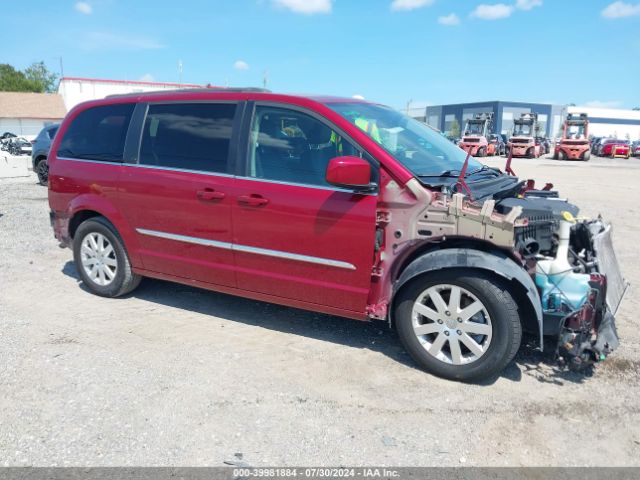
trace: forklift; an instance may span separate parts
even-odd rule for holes
[[[559,142],[556,142],[554,153],[554,158],[558,160],[576,160],[589,161],[591,156],[590,143],[588,137],[588,130],[589,122],[587,113],[573,114],[568,114],[563,126],[563,135]]]
[[[539,158],[543,153],[543,147],[540,142],[536,141],[537,133],[539,129],[538,118],[537,113],[522,113],[519,118],[514,119],[514,129],[511,137],[508,143],[508,149],[513,157],[526,158]]]
[[[478,113],[472,118],[467,120],[465,126],[464,133],[459,145],[464,151],[475,157],[484,157],[488,155],[493,156],[499,153],[495,143],[489,142],[488,138],[493,124],[493,112],[487,113]]]

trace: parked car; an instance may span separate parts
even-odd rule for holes
[[[540,153],[541,156],[546,154],[550,152],[550,144],[549,140],[545,137],[536,136],[534,140],[535,140],[535,144],[538,146]]]
[[[604,139],[600,144],[598,148],[598,155],[604,157],[620,157],[629,158],[631,150],[629,142],[627,140],[615,139]]]
[[[632,142],[631,151],[631,155],[636,157],[640,156],[640,140],[639,140]]]
[[[12,137],[8,139],[7,148],[8,153],[12,155],[30,155],[32,152],[32,143],[24,137]]]
[[[494,145],[495,155],[506,155],[506,145],[502,138],[502,136],[498,134],[491,134],[488,139],[489,143]]]
[[[519,347],[523,330],[533,332],[541,343],[543,333],[559,336],[560,354],[571,365],[587,365],[603,359],[617,344],[613,317],[625,289],[613,249],[609,224],[576,216],[579,209],[552,191],[541,191],[472,158],[433,129],[389,107],[350,98],[281,95],[259,90],[208,89],[121,95],[79,104],[66,116],[54,140],[48,160],[50,217],[56,239],[71,248],[79,277],[89,291],[104,297],[118,297],[133,291],[145,276],[355,319],[388,321],[415,362],[429,372],[452,380],[475,381],[495,376],[512,360]]]
[[[4,132],[0,137],[0,150],[7,151],[8,153],[9,149],[9,146],[13,138],[17,137],[17,135],[10,132]]]
[[[59,124],[51,124],[42,129],[36,138],[33,145],[32,158],[33,171],[37,174],[40,185],[48,185],[48,168],[47,159],[52,142],[59,127]]]

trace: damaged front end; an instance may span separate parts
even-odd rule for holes
[[[574,369],[580,369],[606,358],[619,344],[615,323],[615,316],[628,285],[623,278],[614,251],[612,241],[612,226],[600,218],[593,220],[576,219],[577,207],[558,197],[556,192],[529,190],[518,198],[504,199],[502,206],[521,206],[528,224],[516,230],[516,247],[525,260],[527,267],[534,278],[540,297],[543,313],[544,335],[558,335],[557,355],[560,362]]]
[[[559,223],[555,256],[538,259],[536,265],[536,283],[540,291],[546,329],[557,329],[558,338],[557,355],[560,362],[574,369],[579,369],[605,359],[619,344],[615,323],[615,316],[628,285],[623,278],[613,248],[611,237],[612,227],[600,218],[596,220],[574,220],[568,212]]]

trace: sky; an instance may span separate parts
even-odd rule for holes
[[[60,75],[61,57],[65,76],[174,82],[236,86],[262,86],[266,71],[267,87],[276,92],[309,93],[348,96],[358,95],[399,108],[421,105],[496,100],[537,102],[625,108],[640,107],[640,0],[169,0],[89,0],[85,1],[11,0],[11,22],[4,21],[0,31],[1,61],[21,69],[38,60]]]

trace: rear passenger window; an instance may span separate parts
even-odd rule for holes
[[[180,104],[150,105],[145,122],[140,153],[140,163],[147,165],[209,172],[224,173],[229,172],[229,148],[232,131],[232,126],[236,108],[235,104],[188,103]]]
[[[135,104],[116,104],[90,108],[80,113],[73,121],[65,133],[58,150],[58,156],[77,159],[84,159],[106,161],[121,162],[123,158],[125,140],[131,117]]]

